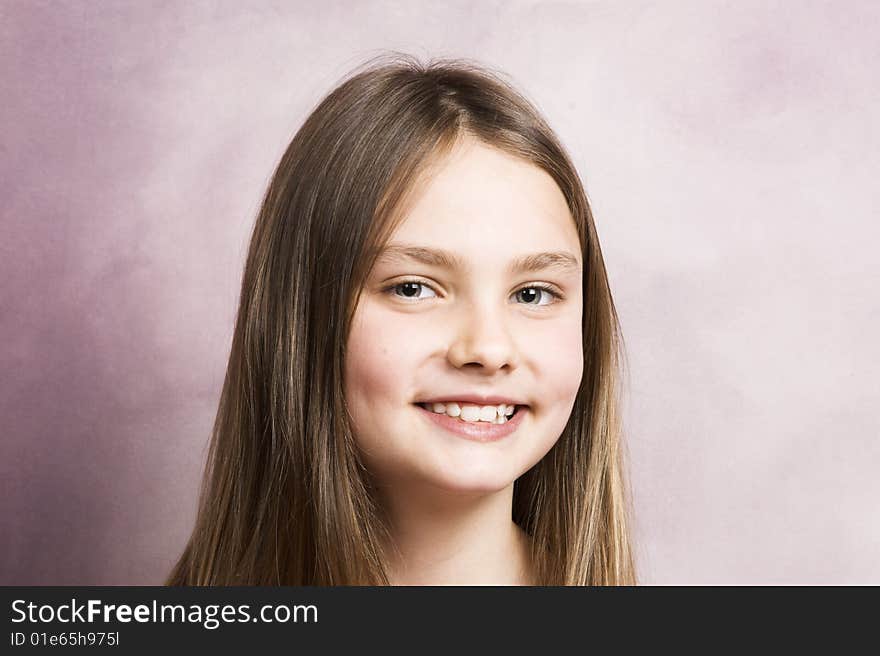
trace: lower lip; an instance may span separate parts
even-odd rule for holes
[[[500,440],[516,431],[523,420],[528,410],[526,406],[521,406],[512,417],[503,424],[494,424],[487,422],[468,422],[439,413],[435,413],[417,404],[414,406],[428,419],[437,425],[457,435],[473,441],[482,442],[492,442]]]

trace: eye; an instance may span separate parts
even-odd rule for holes
[[[417,300],[421,298],[431,298],[419,296],[419,291],[426,289],[433,291],[429,286],[424,283],[417,281],[404,281],[387,287],[383,291],[386,293],[392,293],[395,297]],[[395,293],[399,290],[403,290],[403,294]]]
[[[553,287],[545,284],[532,284],[515,292],[514,296],[524,300],[523,305],[538,307],[545,307],[561,300],[564,296]],[[433,297],[431,296],[421,296],[420,291],[429,290],[434,297],[438,297],[432,287],[424,282],[416,280],[409,280],[396,283],[382,289],[383,293],[399,298],[415,301]],[[553,299],[546,302],[539,302],[549,297]]]
[[[525,305],[540,306],[545,306],[553,304],[562,298],[562,295],[549,286],[541,284],[533,284],[518,290],[515,294],[517,297],[525,300]],[[535,303],[533,299],[542,299],[549,295],[556,300],[546,303]]]

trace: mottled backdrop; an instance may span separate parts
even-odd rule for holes
[[[880,266],[877,261],[880,154],[880,4],[873,2],[429,2],[250,2],[48,2],[2,0],[0,9],[0,584],[154,584],[162,581],[192,527],[197,489],[226,363],[245,250],[262,191],[280,155],[310,109],[348,70],[384,50],[472,58],[503,71],[539,105],[573,154],[591,198],[630,357],[626,417],[637,519],[638,565],[644,583],[880,583]]]

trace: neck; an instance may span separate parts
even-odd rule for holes
[[[530,560],[529,539],[526,533],[512,521],[513,484],[502,490],[488,493],[459,493],[413,485],[391,487],[383,489],[383,500],[393,542],[389,550],[389,580],[392,585],[530,585],[533,577]]]

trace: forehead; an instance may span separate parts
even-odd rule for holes
[[[580,262],[580,244],[575,223],[561,190],[549,174],[532,164],[472,139],[466,139],[456,146],[449,154],[426,171],[424,179],[380,259],[386,261],[399,257],[404,248],[422,247],[448,251],[452,261],[440,264],[466,269],[502,260],[506,269],[524,265],[523,256],[536,253],[567,252]],[[565,264],[563,257],[555,260],[560,264]]]

